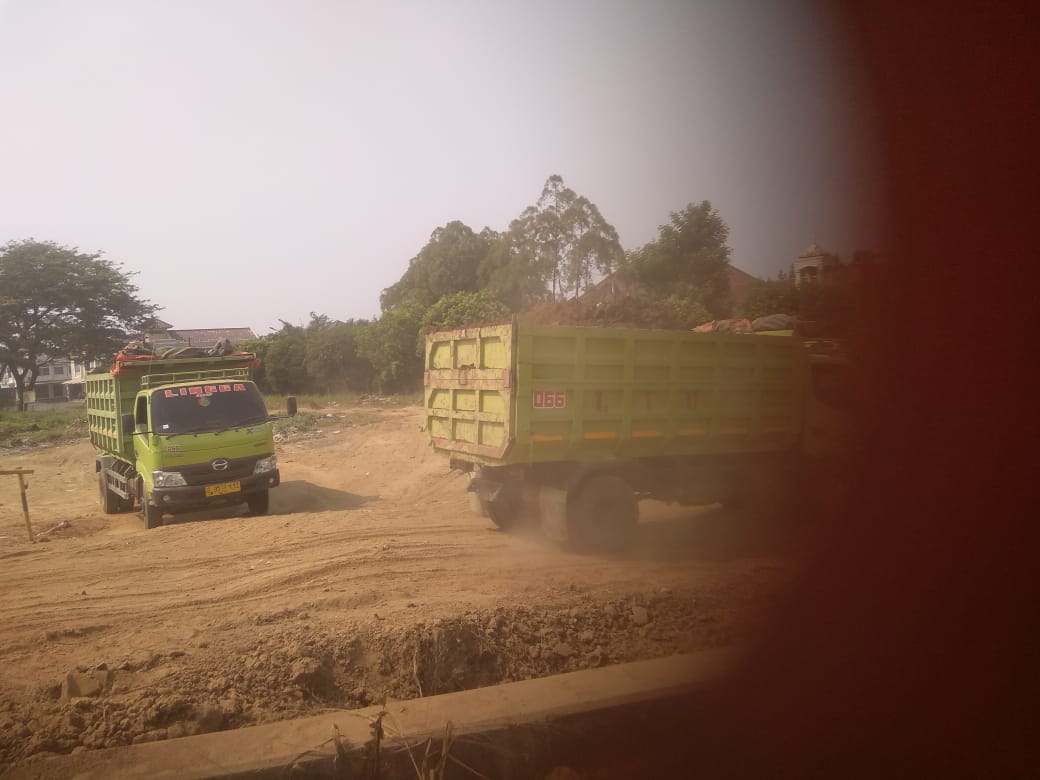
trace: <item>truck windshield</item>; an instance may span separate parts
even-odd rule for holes
[[[223,430],[267,421],[268,414],[261,396],[254,384],[239,382],[183,387],[157,390],[151,394],[152,418],[152,431],[165,435]]]

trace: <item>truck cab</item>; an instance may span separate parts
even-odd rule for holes
[[[222,498],[230,502],[246,502],[254,515],[268,512],[269,489],[279,484],[280,476],[274,451],[272,426],[261,395],[252,381],[226,381],[166,384],[142,390],[136,397],[132,422],[133,447],[140,483],[137,492],[146,506],[145,513],[182,510],[216,503]]]
[[[249,354],[191,359],[116,361],[111,372],[87,377],[88,417],[91,439],[99,451],[95,468],[99,475],[99,500],[107,514],[138,505],[148,529],[161,525],[164,514],[203,508],[211,505],[246,503],[253,514],[265,514],[269,507],[269,490],[280,483],[271,417],[249,371],[255,358]],[[295,398],[288,398],[289,415],[296,414]]]

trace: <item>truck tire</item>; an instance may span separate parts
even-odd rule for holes
[[[98,473],[98,483],[99,503],[100,507],[105,514],[114,514],[122,510],[124,501],[108,487],[104,471]]]
[[[144,499],[142,503],[142,513],[145,523],[146,529],[154,529],[163,525],[163,513],[160,507],[154,506]]]
[[[269,490],[266,489],[255,493],[247,494],[246,499],[250,514],[257,515],[264,515],[268,513],[269,509]]]
[[[581,483],[572,499],[568,502],[567,515],[570,546],[577,551],[588,552],[617,552],[625,549],[630,545],[638,519],[638,504],[632,488],[622,478],[609,474],[592,475]]]
[[[523,509],[522,488],[520,483],[512,481],[505,483],[493,501],[486,502],[487,515],[498,528],[503,531],[510,531],[519,524]]]

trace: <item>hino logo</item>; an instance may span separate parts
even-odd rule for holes
[[[223,471],[227,469],[229,464],[226,459],[217,459],[211,462],[211,465],[214,471]]]

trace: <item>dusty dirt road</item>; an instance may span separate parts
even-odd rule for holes
[[[636,543],[626,556],[607,558],[566,553],[533,534],[505,534],[469,512],[463,475],[448,472],[446,459],[431,452],[421,431],[422,409],[399,409],[332,409],[320,437],[289,437],[278,445],[283,484],[272,493],[269,516],[248,517],[244,506],[166,518],[165,527],[146,532],[137,513],[104,516],[97,507],[93,448],[85,442],[20,452],[0,452],[0,469],[30,467],[30,512],[37,533],[66,522],[34,545],[27,541],[15,479],[0,484],[0,767],[61,753],[167,738],[367,704],[385,697],[404,698],[734,643],[753,628],[791,572],[780,545],[739,529],[717,508],[679,510],[645,503]],[[68,698],[61,684],[75,672],[92,673],[103,685],[94,696]]]

